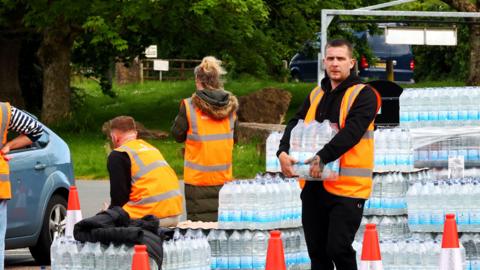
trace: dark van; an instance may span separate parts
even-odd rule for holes
[[[362,79],[374,80],[372,79],[386,79],[386,64],[387,60],[392,60],[394,68],[394,80],[398,82],[414,83],[413,74],[415,65],[411,45],[396,45],[386,44],[384,35],[372,35],[367,32],[359,32],[356,36],[366,39],[374,57],[373,61],[368,62],[365,56],[361,56],[357,59],[359,75]],[[320,38],[320,33],[317,33],[317,37],[315,41],[310,41],[306,42],[301,50],[296,54],[292,58],[289,65],[291,75],[295,80],[304,81],[316,81],[318,66],[317,60],[321,45]]]

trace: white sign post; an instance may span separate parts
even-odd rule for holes
[[[159,80],[162,81],[162,71],[168,71],[169,69],[169,61],[164,60],[160,60],[157,59],[153,60],[153,69],[159,71]]]

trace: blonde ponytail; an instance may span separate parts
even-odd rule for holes
[[[196,79],[202,83],[205,88],[212,90],[219,89],[223,89],[223,82],[220,77],[226,73],[225,69],[221,65],[221,61],[212,56],[207,56],[203,58],[201,63],[195,68],[194,72]]]

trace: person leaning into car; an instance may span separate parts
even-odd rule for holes
[[[2,137],[0,144],[0,155],[1,153],[0,162],[0,269],[4,269],[4,259],[5,239],[7,223],[7,200],[12,198],[10,181],[9,180],[9,168],[8,159],[6,156],[11,150],[21,148],[31,144],[40,138],[43,133],[43,127],[39,122],[24,112],[5,102],[0,102],[0,133]],[[7,135],[9,130],[12,130],[21,134],[12,140],[7,142]]]
[[[351,71],[355,63],[352,54],[352,45],[346,40],[331,40],[326,46],[326,52],[324,62],[328,76],[321,81],[321,87],[316,87],[305,100],[303,105],[292,120],[288,124],[281,140],[278,155],[283,173],[290,177],[294,175],[292,166],[296,161],[288,154],[291,131],[301,118],[306,124],[314,120],[321,123],[325,120],[338,124],[340,131],[321,149],[317,149],[317,154],[310,161],[310,177],[320,178],[324,165],[340,158],[340,169],[338,181],[307,181],[301,194],[302,204],[302,222],[311,263],[311,270],[334,270],[334,264],[337,270],[357,270],[355,252],[351,245],[361,222],[364,202],[370,195],[372,183],[373,157],[373,136],[374,120],[381,103],[380,97],[376,91],[361,82]]]
[[[111,202],[110,207],[117,206],[121,207],[134,219],[142,218],[146,215],[153,215],[160,219],[160,226],[165,227],[176,226],[179,220],[179,216],[182,211],[182,196],[180,191],[179,182],[175,173],[166,161],[158,149],[146,142],[137,138],[137,131],[134,118],[128,116],[118,116],[110,121],[110,135],[112,143],[115,148],[109,155],[107,165],[110,177],[110,192]]]

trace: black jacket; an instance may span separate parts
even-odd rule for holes
[[[360,93],[353,104],[348,114],[344,128],[340,130],[332,140],[321,149],[316,150],[323,163],[328,163],[337,159],[346,152],[358,143],[375,117],[377,110],[377,99],[375,94],[372,89],[367,85]],[[321,81],[321,86],[324,92],[324,95],[317,108],[315,117],[316,121],[321,122],[327,119],[332,123],[339,123],[339,116],[342,99],[347,89],[356,84],[362,83],[360,79],[354,75],[350,75],[349,77],[334,89],[331,89],[331,84],[328,76]],[[283,136],[281,140],[277,156],[282,152],[289,153],[290,143],[290,134],[300,118],[304,120],[310,106],[309,96],[307,96],[302,107],[300,107],[296,114],[288,123]]]

